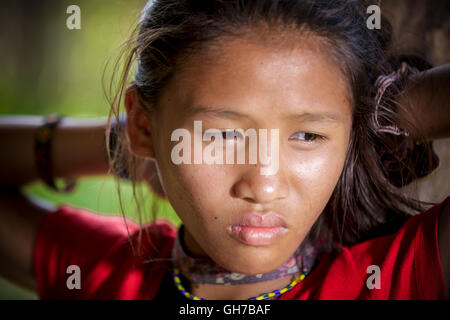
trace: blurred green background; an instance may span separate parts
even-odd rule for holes
[[[102,75],[106,60],[127,37],[137,20],[146,0],[16,0],[0,2],[0,116],[6,114],[22,114],[43,115],[56,112],[73,117],[105,117],[108,113],[108,106],[102,90]],[[381,3],[382,11],[393,23],[394,39],[398,51],[422,55],[434,65],[448,63],[450,58],[450,20],[448,0],[386,0]],[[54,203],[66,203],[107,214],[120,214],[120,209],[115,183],[110,176],[80,178],[74,194],[64,195],[53,192],[39,182],[25,186],[24,192],[31,196],[36,196]],[[420,182],[417,191],[411,188],[408,192],[425,201],[440,202],[449,194],[450,154],[450,139],[436,141],[435,147],[442,164],[431,176]],[[147,189],[144,213],[156,211],[158,216],[170,218],[177,226],[180,222],[169,203],[156,199]],[[0,277],[0,299],[37,299],[37,294],[18,288]],[[125,181],[120,184],[127,216],[136,219],[137,211],[132,199],[130,184]],[[69,30],[66,26],[66,21],[70,15],[65,12],[70,5],[78,5],[81,10],[81,30]]]
[[[126,40],[146,1],[138,0],[108,0],[56,1],[52,0],[30,1],[2,1],[0,5],[0,41],[1,45],[0,102],[0,115],[10,114],[23,114],[44,115],[49,113],[58,112],[71,117],[103,117],[108,115],[108,105],[102,90],[102,75],[107,58],[114,53],[122,41]],[[56,204],[65,203],[107,214],[121,214],[115,182],[111,176],[81,178],[74,193],[65,195],[54,192],[39,182],[33,183],[24,187],[24,191],[27,195],[47,200]],[[159,217],[166,217],[178,225],[179,221],[171,206],[165,201],[159,200],[141,185],[146,201],[144,211],[148,214],[148,210],[156,210]],[[0,299],[37,299],[37,295],[19,287],[0,277]],[[137,210],[132,198],[131,184],[124,180],[121,184],[121,193],[127,216],[137,220]],[[69,30],[66,25],[66,20],[71,15],[65,12],[70,5],[78,5],[81,10],[81,30]]]

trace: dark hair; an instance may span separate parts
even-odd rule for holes
[[[315,36],[338,65],[348,81],[353,113],[353,126],[344,167],[336,187],[323,212],[308,234],[308,239],[313,241],[326,235],[330,245],[336,241],[348,246],[373,237],[393,232],[415,211],[424,211],[423,204],[433,204],[409,198],[398,188],[419,176],[417,168],[422,167],[422,176],[435,168],[432,149],[425,137],[414,140],[410,137],[393,137],[381,131],[372,120],[375,108],[374,98],[377,91],[375,83],[379,75],[391,73],[399,67],[401,60],[395,58],[391,51],[391,26],[382,16],[381,29],[368,29],[366,22],[368,15],[366,11],[368,5],[365,1],[349,0],[218,0],[200,1],[178,0],[150,0],[143,10],[139,23],[127,44],[124,64],[118,85],[110,99],[111,108],[110,115],[119,116],[121,102],[124,90],[129,81],[134,84],[149,113],[157,110],[159,92],[183,64],[186,58],[207,47],[225,36],[239,36],[263,27],[276,32],[296,31],[300,34],[311,34]],[[378,115],[386,123],[397,123],[395,108],[408,108],[396,104],[393,95],[384,97]],[[422,157],[419,162],[390,147],[393,138],[411,142],[415,148],[420,145]],[[111,168],[119,172],[123,166],[133,166],[136,160],[125,146],[110,159]],[[386,170],[380,150],[380,146],[390,157],[400,167],[393,171]],[[398,82],[391,86],[391,92],[401,92],[405,83]],[[134,61],[137,63],[133,79],[129,79]],[[130,172],[132,182],[139,174],[132,168]],[[126,144],[127,140],[122,137],[119,142]],[[119,66],[119,59],[115,66]]]

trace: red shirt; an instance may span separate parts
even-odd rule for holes
[[[145,226],[150,235],[142,231],[142,255],[134,255],[130,243],[137,247],[139,225],[128,219],[127,224],[131,237],[129,241],[126,226],[123,217],[100,215],[90,211],[64,205],[45,217],[38,231],[34,249],[34,270],[38,286],[38,294],[41,299],[154,299],[158,293],[170,291],[174,295],[179,294],[178,298],[185,299],[171,282],[168,262],[177,232],[176,228],[167,221],[161,220]],[[415,216],[411,216],[397,232],[391,235],[371,239],[349,247],[345,247],[336,256],[326,255],[305,279],[290,291],[279,298],[288,300],[309,299],[447,299],[445,289],[443,272],[438,249],[438,218],[445,201],[449,201],[450,195],[446,200]],[[80,267],[81,289],[68,289],[67,280],[75,273],[67,269],[71,264]],[[367,282],[375,284],[375,273],[367,268],[372,265],[379,266],[380,288],[368,288]],[[156,229],[160,230],[160,238],[152,233]],[[159,291],[163,282],[164,290]]]

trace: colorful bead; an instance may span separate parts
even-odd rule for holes
[[[278,289],[271,292],[262,294],[256,297],[249,298],[249,300],[263,300],[275,297],[278,297],[294,288],[299,282],[303,281],[305,277],[309,274],[309,270],[305,270],[300,276],[297,275],[293,281],[283,289]],[[178,268],[174,268],[173,276],[174,282],[178,290],[187,298],[194,300],[208,300],[203,298],[200,298],[186,291],[184,287],[182,286],[181,281],[179,277],[180,272]]]

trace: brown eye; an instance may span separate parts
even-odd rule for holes
[[[218,130],[213,132],[211,131],[207,131],[202,133],[202,136],[209,140],[212,140],[212,138],[216,139],[220,137],[225,141],[234,141],[243,139],[243,135],[240,131],[231,129],[230,130],[222,131],[218,131]]]
[[[226,131],[222,131],[222,138],[225,140],[238,140],[243,138],[242,134],[239,131],[235,130],[228,130]]]
[[[315,142],[313,141],[320,139],[318,140],[324,139],[324,137],[317,134],[307,132],[303,132],[299,131],[301,132],[297,132],[293,135],[292,135],[290,139],[302,140],[308,142]]]

